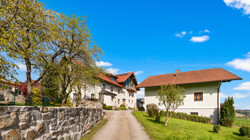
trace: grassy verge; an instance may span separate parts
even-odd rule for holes
[[[83,136],[80,140],[91,140],[92,138],[99,129],[100,131],[100,127],[101,128],[107,123],[108,119],[103,119],[103,120],[91,129],[90,132],[88,132],[85,136],[84,134],[84,138]]]
[[[239,127],[244,126],[242,125],[249,126],[250,126],[250,119],[243,119],[235,118],[234,124],[232,125]]]
[[[239,128],[233,128],[221,127],[221,131],[217,134],[218,133],[213,132],[213,126],[214,125],[195,122],[184,120],[174,118],[170,118],[170,119],[166,128],[164,125],[165,116],[161,118],[161,123],[159,123],[155,122],[153,118],[148,117],[147,113],[145,112],[135,111],[132,113],[142,125],[145,129],[146,131],[149,135],[151,139],[156,140],[164,139],[169,140],[181,140],[185,139],[192,140],[215,140],[236,139],[240,140],[246,139],[248,138],[240,136],[239,132]]]

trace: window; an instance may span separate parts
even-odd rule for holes
[[[133,104],[133,100],[131,100],[131,104]]]
[[[106,85],[104,84],[102,84],[101,88],[102,86],[102,89],[105,89]]]
[[[111,80],[115,82],[116,82],[116,81],[114,77],[112,77]]]
[[[95,94],[92,93],[91,95],[91,99],[94,99],[95,98]]]
[[[111,96],[111,100],[113,101],[114,100],[114,96]]]
[[[130,103],[130,100],[128,100],[128,103]]]
[[[113,87],[109,87],[112,89],[110,89],[112,93],[113,91]]]
[[[194,95],[194,101],[203,101],[203,92],[195,92]]]
[[[120,94],[120,89],[118,89],[118,94]]]
[[[118,99],[118,104],[120,104],[120,99]]]
[[[198,115],[198,112],[190,112],[191,115]]]

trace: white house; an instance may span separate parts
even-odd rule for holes
[[[210,117],[214,124],[218,124],[219,117],[220,99],[220,87],[223,82],[229,82],[233,80],[240,80],[243,79],[223,69],[219,68],[209,69],[181,72],[178,70],[174,73],[161,75],[151,76],[146,79],[137,86],[137,87],[141,88],[145,88],[145,99],[144,101],[145,105],[152,103],[159,104],[157,91],[159,90],[161,85],[173,84],[178,85],[186,89],[185,93],[186,97],[184,100],[184,105],[181,106],[175,111],[180,112],[184,112],[188,114]],[[163,105],[158,108],[164,109]]]
[[[110,74],[102,75],[98,76],[100,82],[99,82],[94,85],[89,85],[86,91],[82,91],[83,95],[82,98],[89,99],[97,99],[99,100],[108,106],[120,107],[121,104],[123,104],[128,108],[135,108],[136,106],[136,96],[137,90],[139,90],[140,89],[135,87],[138,85],[134,72],[127,72],[129,73],[115,74],[117,75]],[[74,95],[70,93],[70,98],[73,100]]]

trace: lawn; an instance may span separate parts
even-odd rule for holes
[[[250,126],[250,119],[243,119],[235,118],[234,124],[232,125],[239,127],[244,126],[242,125]]]
[[[149,135],[151,139],[158,140],[162,139],[175,140],[181,140],[185,139],[192,140],[215,140],[236,139],[244,139],[248,140],[247,139],[246,137],[239,136],[239,128],[233,128],[221,127],[221,132],[218,134],[213,132],[213,126],[214,125],[195,122],[184,120],[174,118],[170,118],[169,122],[167,127],[164,126],[164,121],[165,117],[161,117],[161,123],[159,123],[155,122],[153,118],[148,117],[147,113],[146,112],[134,111],[133,114],[142,125],[145,129],[146,131]]]

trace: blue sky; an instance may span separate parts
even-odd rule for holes
[[[235,108],[246,108],[250,109],[250,55],[250,40],[249,36],[250,30],[250,1],[246,0],[177,0],[173,1],[159,0],[128,0],[124,1],[118,0],[93,0],[89,1],[77,0],[42,0],[49,9],[68,15],[86,16],[88,26],[91,31],[94,41],[101,47],[105,55],[101,57],[102,63],[109,71],[119,73],[131,71],[137,72],[137,78],[139,82],[143,81],[148,76],[175,72],[176,68],[182,71],[186,71],[221,67],[243,78],[241,81],[233,81],[229,83],[224,83],[221,90],[223,103],[225,96],[235,96]],[[138,95],[143,96],[143,89]]]

